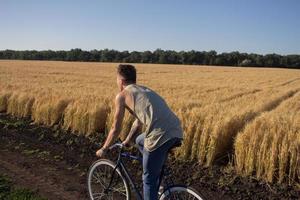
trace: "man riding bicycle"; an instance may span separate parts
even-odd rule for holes
[[[120,92],[117,95],[115,99],[115,108],[114,121],[111,129],[102,148],[95,153],[99,157],[103,157],[120,134],[123,117],[126,109],[136,118],[127,137],[123,143],[126,147],[134,139],[143,125],[145,125],[146,130],[136,138],[136,142],[143,156],[143,182],[144,200],[157,200],[159,185],[158,185],[160,173],[167,156],[169,149],[180,140],[183,138],[183,133],[179,119],[170,109],[164,99],[152,90],[146,87],[136,84],[136,70],[133,65],[119,64],[117,71],[117,84]]]

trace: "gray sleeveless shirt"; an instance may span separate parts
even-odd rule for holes
[[[151,152],[159,147],[170,139],[175,137],[178,138],[183,138],[183,132],[181,126],[180,121],[176,115],[171,111],[164,99],[152,90],[146,87],[135,84],[131,84],[127,86],[126,85],[125,90],[132,94],[134,103],[134,109],[133,111],[138,119],[146,126],[145,134],[144,147],[147,151]]]

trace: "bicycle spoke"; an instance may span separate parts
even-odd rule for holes
[[[94,174],[93,173],[93,178],[97,179],[96,180],[96,183],[100,183],[102,186],[102,187],[106,188],[105,183],[103,183],[101,176],[102,175],[99,175],[96,171],[96,175]]]
[[[114,196],[112,194],[110,197],[111,200],[114,200]]]
[[[193,196],[189,196],[191,197],[188,199],[192,200],[197,199]]]
[[[108,200],[113,199],[111,200],[121,199],[119,200],[125,199],[123,200],[128,199],[128,192],[127,187],[128,187],[124,181],[122,176],[119,171],[115,167],[108,164],[101,164],[93,168],[95,169],[91,171],[90,182],[91,183],[89,187],[90,194],[93,198],[95,200],[105,199]]]
[[[101,193],[94,193],[93,196],[94,199],[102,199],[100,198],[104,197],[105,194]]]
[[[125,196],[126,196],[126,190],[124,189],[120,190],[122,189],[116,188],[118,189],[113,188],[113,192],[114,191]]]

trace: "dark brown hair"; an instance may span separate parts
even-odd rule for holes
[[[125,64],[119,64],[117,68],[117,72],[123,77],[126,83],[136,83],[136,70],[134,66],[133,65]]]

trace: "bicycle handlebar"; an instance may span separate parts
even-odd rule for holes
[[[122,149],[124,145],[121,143],[116,143],[109,147],[109,150],[111,150],[117,147],[121,148]]]

